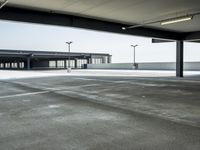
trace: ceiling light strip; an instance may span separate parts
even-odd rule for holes
[[[183,16],[185,17],[180,17],[166,20],[161,22],[161,25],[165,25],[177,23],[182,22],[189,21],[193,19],[193,16]]]
[[[4,7],[8,2],[8,0],[3,1],[5,2],[0,3],[0,9]]]
[[[169,19],[155,21],[153,22],[148,22],[141,24],[134,25],[125,27],[126,26],[122,27],[122,31],[123,30],[131,29],[141,27],[148,25],[150,25],[156,23],[160,23],[161,25],[165,25],[175,23],[181,22],[188,21],[192,20],[194,16],[199,15],[200,15],[200,12],[199,12],[185,16],[178,17]]]

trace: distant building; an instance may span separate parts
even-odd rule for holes
[[[111,63],[111,55],[102,53],[75,53],[59,52],[39,51],[35,51],[15,50],[0,50],[0,69],[28,69],[26,70],[35,69],[62,69],[67,68],[69,63],[68,64],[69,55],[70,57],[70,67],[73,69],[79,69],[84,68],[85,64],[102,64]]]

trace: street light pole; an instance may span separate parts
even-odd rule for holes
[[[136,68],[136,54],[135,56],[136,52],[135,54],[136,47],[139,45],[135,44],[137,45],[131,45],[132,48],[133,46],[133,51],[134,55],[133,60],[133,64]]]
[[[70,52],[71,44],[74,42],[70,41],[65,43],[68,44],[68,66],[67,71],[70,72],[71,72],[70,63]]]

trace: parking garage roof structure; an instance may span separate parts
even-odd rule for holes
[[[147,37],[153,38],[161,40],[168,40],[176,41],[177,44],[176,49],[176,77],[183,77],[183,67],[184,41],[200,42],[200,0],[126,0],[27,0],[0,0],[1,4],[0,11],[0,19],[7,20],[54,25],[88,29],[109,32],[124,34]],[[162,25],[163,21],[169,21],[173,22],[174,19],[176,23],[172,24]],[[182,22],[176,22],[178,20],[185,20],[184,16],[189,18],[190,21]]]
[[[137,35],[156,38],[166,39],[181,40],[199,40],[200,22],[200,1],[198,0],[137,0],[90,0],[29,0],[8,0],[8,2],[0,11],[0,19],[4,19],[11,20],[38,23],[59,25],[83,28],[106,31],[121,33],[126,34]],[[162,26],[159,21],[189,14],[196,14],[191,21]],[[140,26],[138,27],[123,31],[122,28],[124,26],[126,27],[138,25]]]

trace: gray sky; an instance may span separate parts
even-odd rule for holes
[[[176,55],[175,47],[175,43],[170,43],[152,44],[150,38],[123,35],[104,32],[98,32],[94,31],[75,28],[52,26],[33,24],[23,23],[4,21],[0,21],[0,34],[1,32],[0,41],[0,49],[40,50],[53,51],[66,51],[67,47],[65,43],[67,41],[73,41],[72,50],[74,52],[87,52],[108,53],[113,55],[113,62],[132,62],[133,58],[133,51],[130,45],[133,44],[137,44],[140,46],[136,48],[136,62],[168,62],[175,61],[175,53]],[[194,43],[185,43],[185,61],[200,61],[200,44]]]

